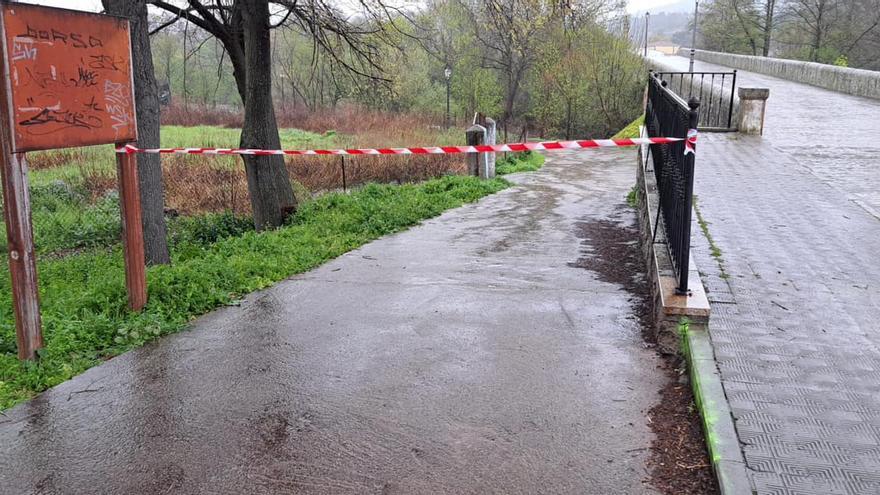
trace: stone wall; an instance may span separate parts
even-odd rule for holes
[[[755,72],[858,96],[880,99],[880,72],[842,67],[816,63],[773,58],[731,54],[709,51],[695,50],[695,59],[723,66]],[[690,49],[679,49],[679,56],[689,57]]]

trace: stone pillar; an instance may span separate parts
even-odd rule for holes
[[[741,87],[737,89],[740,102],[739,110],[738,131],[743,134],[762,135],[763,131],[766,102],[769,96],[769,88],[751,88]]]
[[[495,169],[496,153],[492,152],[483,154],[485,160],[481,160],[480,177],[484,179],[491,179],[495,177]],[[486,136],[484,144],[492,145],[496,144],[496,124],[494,120],[487,117],[485,120]]]
[[[477,125],[473,125],[466,130],[466,145],[473,146],[484,144],[486,134],[486,130],[483,126]],[[485,160],[483,158],[484,153],[467,153],[468,175],[479,176],[481,171],[480,162]]]

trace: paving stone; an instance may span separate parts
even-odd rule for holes
[[[831,494],[880,493],[880,335],[877,331],[880,318],[880,267],[876,255],[876,243],[880,236],[880,220],[851,200],[862,192],[845,190],[849,180],[829,180],[798,154],[776,144],[778,136],[744,140],[730,135],[702,135],[696,185],[701,213],[709,223],[710,234],[722,252],[722,266],[730,278],[722,279],[720,269],[705,269],[717,265],[701,232],[695,231],[694,256],[709,294],[713,312],[710,331],[722,379],[755,489],[761,494]],[[861,173],[860,181],[880,185],[880,172],[861,154],[846,153],[852,160],[862,159],[861,168],[875,170]],[[842,173],[854,173],[855,164]]]

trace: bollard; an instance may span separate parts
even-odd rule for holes
[[[489,152],[481,155],[485,158],[481,162],[480,177],[484,179],[490,179],[494,178],[496,174],[495,172],[496,152]],[[492,119],[487,117],[485,120],[486,135],[485,140],[485,144],[492,145],[496,144],[496,122]]]
[[[751,88],[741,87],[737,89],[740,102],[740,113],[738,121],[738,131],[743,134],[762,135],[763,131],[766,103],[769,96],[769,88]]]
[[[470,146],[482,145],[485,141],[486,129],[479,125],[473,125],[466,130],[466,144]],[[468,170],[468,174],[474,176],[480,176],[480,164],[483,153],[468,153],[467,156]]]

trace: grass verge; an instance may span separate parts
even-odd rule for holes
[[[503,175],[520,172],[531,172],[539,170],[542,166],[545,160],[544,155],[529,151],[520,153],[510,154],[496,161],[496,175]]]
[[[5,409],[119,354],[165,334],[177,332],[196,317],[246,294],[307,270],[377,238],[404,229],[447,210],[478,199],[509,186],[502,178],[484,182],[474,177],[448,176],[418,184],[394,185],[368,185],[350,194],[328,194],[301,206],[285,227],[265,232],[245,231],[229,218],[220,229],[192,228],[173,245],[173,264],[149,268],[147,273],[150,301],[140,314],[127,311],[122,259],[119,246],[93,249],[58,258],[42,258],[38,266],[46,347],[41,350],[38,362],[21,362],[16,358],[14,325],[11,311],[9,271],[0,268],[0,410]]]
[[[635,138],[639,137],[639,127],[644,125],[644,115],[642,115],[622,129],[611,138],[614,139],[628,139]]]

